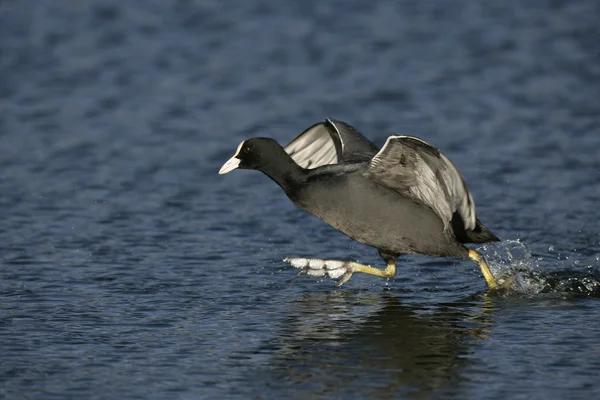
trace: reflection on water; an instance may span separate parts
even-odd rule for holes
[[[402,394],[416,395],[430,391],[450,392],[460,387],[461,383],[460,371],[471,362],[469,356],[479,341],[487,339],[491,322],[489,314],[491,298],[479,298],[451,305],[441,306],[435,309],[404,305],[398,297],[385,294],[364,294],[348,291],[338,291],[327,294],[306,295],[297,300],[295,313],[285,323],[286,337],[269,362],[269,370],[275,370],[279,377],[301,391],[305,383],[320,384],[320,393],[326,395],[331,393],[352,395],[353,389],[359,389],[369,397],[380,398]]]

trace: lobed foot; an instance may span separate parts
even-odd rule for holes
[[[283,261],[288,263],[294,267],[300,269],[299,274],[306,273],[312,276],[327,276],[334,279],[338,278],[338,287],[349,280],[354,272],[353,266],[355,263],[351,261],[328,260],[309,258],[285,258]]]

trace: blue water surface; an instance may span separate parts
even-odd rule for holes
[[[565,1],[322,1],[0,0],[0,399],[384,398],[527,399],[591,399],[600,396],[600,229],[600,3],[593,0]],[[477,267],[469,261],[413,255],[400,258],[397,277],[388,281],[358,274],[340,289],[334,281],[302,275],[281,260],[287,256],[350,259],[382,267],[376,251],[353,241],[293,206],[275,184],[257,171],[236,171],[222,177],[216,173],[242,140],[255,136],[270,136],[285,144],[310,125],[328,117],[347,121],[381,146],[390,133],[416,134],[444,151],[461,169],[475,198],[479,218],[504,240],[499,244],[480,246],[495,272],[514,278],[513,291],[489,293]]]

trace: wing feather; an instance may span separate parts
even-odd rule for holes
[[[293,140],[284,148],[296,163],[302,167],[311,169],[326,165],[347,162],[368,162],[377,152],[377,147],[351,126],[343,122],[327,119],[326,121],[315,124],[310,127]]]
[[[473,230],[476,225],[475,205],[463,177],[451,160],[440,151],[426,142],[416,137],[400,135],[395,135],[389,137],[380,151],[373,157],[365,174],[375,181],[398,192],[412,197],[433,209],[440,217],[444,223],[446,228],[450,227],[454,213],[458,212],[464,223],[465,229]]]

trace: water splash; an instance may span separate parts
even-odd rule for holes
[[[545,260],[541,257],[534,257],[527,245],[518,240],[507,240],[498,244],[484,245],[482,250],[493,274],[500,281],[508,282],[507,293],[517,293],[529,295],[548,293],[583,295],[595,297],[600,297],[600,275],[592,269],[583,270],[571,269],[551,270],[552,265],[541,265]],[[577,268],[579,263],[573,262],[573,266]],[[560,263],[561,267],[565,268],[564,263]]]

